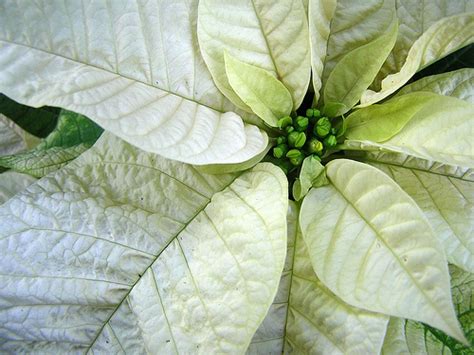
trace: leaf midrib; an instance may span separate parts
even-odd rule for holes
[[[77,59],[70,58],[63,55],[51,52],[44,49],[39,48],[9,40],[4,39],[0,39],[0,41],[8,44],[20,46],[45,53],[49,55],[59,57],[69,61],[90,67],[115,75],[123,79],[129,80],[146,86],[166,93],[197,104],[208,108],[214,111],[221,113],[225,113],[227,111],[220,110],[205,104],[172,91],[168,90],[158,87],[146,82],[140,81],[134,78],[121,73],[116,72],[94,65],[90,63],[84,62]]]
[[[96,335],[92,341],[91,340],[90,346],[86,349],[86,353],[90,351],[97,340],[101,334],[106,325],[107,325],[123,303],[128,297],[134,288],[146,273],[153,265],[172,242],[174,242],[179,235],[187,228],[189,224],[193,222],[198,215],[211,203],[213,197],[207,198],[208,200],[201,208],[197,210],[195,214],[186,222],[166,244],[156,256],[156,257],[152,259],[150,263],[143,271],[140,276],[135,283],[131,285],[128,291],[123,297],[119,304],[115,308],[109,317],[105,320],[103,325],[98,331]],[[233,179],[219,190],[214,193],[215,194],[224,190],[234,182],[241,174],[237,174]]]
[[[357,213],[359,217],[363,219],[363,220],[373,231],[377,239],[380,240],[385,247],[392,255],[401,267],[409,277],[418,290],[422,293],[424,297],[437,313],[444,319],[443,313],[439,309],[435,303],[429,298],[424,290],[420,287],[418,283],[404,265],[398,256],[379,234],[376,228],[372,223],[368,221],[358,208],[348,199],[336,185],[333,181],[331,181],[332,185],[335,189],[344,199]],[[331,180],[329,176],[327,177]]]

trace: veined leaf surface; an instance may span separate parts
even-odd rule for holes
[[[416,322],[394,318],[391,318],[388,326],[387,333],[382,350],[382,355],[405,354],[421,355],[440,354],[458,354],[467,355],[472,353],[472,347],[467,347],[453,339],[432,328]],[[452,298],[460,321],[467,334],[468,339],[472,345],[474,342],[473,318],[474,314],[474,298],[472,297],[474,290],[474,275],[464,271],[450,264],[449,268],[451,279]]]
[[[284,85],[269,72],[261,68],[242,62],[225,52],[224,56],[225,60],[225,68],[228,81],[234,91],[245,104],[266,123],[270,126],[277,127],[277,121],[281,118],[290,114],[293,107],[292,97]]]
[[[452,52],[474,41],[474,13],[467,13],[453,16],[441,19],[435,23],[414,42],[409,52],[403,65],[397,73],[389,75],[381,81],[381,88],[378,92],[370,90],[365,91],[361,98],[361,102],[360,107],[368,106],[381,100],[393,93],[402,86],[420,69]]]
[[[392,317],[389,322],[387,329],[387,332],[381,354],[386,355],[429,355],[433,354],[446,355],[451,355],[451,352],[446,345],[438,341],[436,337],[431,333],[427,329],[423,324],[408,320]]]
[[[436,236],[440,241],[445,251],[448,261],[467,271],[474,273],[474,241],[472,237],[474,230],[474,183],[456,178],[407,168],[399,167],[388,164],[370,164],[383,171],[395,181],[406,193],[412,197],[425,214],[433,228]]]
[[[346,152],[351,158],[362,161],[378,163],[378,162],[422,171],[427,171],[436,174],[453,177],[468,181],[474,181],[474,170],[470,168],[442,163],[438,161],[417,157],[411,154],[411,152],[400,147],[388,147],[384,144],[380,144],[368,141],[358,141],[346,140],[343,146]]]
[[[165,157],[193,164],[236,163],[248,160],[265,149],[268,140],[266,134],[255,126],[244,124],[240,116],[232,112],[225,112],[235,108],[217,89],[199,54],[196,32],[197,1],[169,0],[149,2],[111,1],[107,2],[77,1],[18,2],[7,0],[0,3],[0,91],[19,102],[32,106],[53,105],[83,114],[96,122],[101,126],[142,149],[160,154]]]
[[[404,87],[397,92],[396,96],[399,96],[418,91],[427,91],[436,93],[440,95],[451,96],[468,102],[474,104],[474,68],[465,68],[454,71],[436,75],[425,77],[415,82]]]
[[[379,144],[364,139],[364,133],[361,128],[354,140],[345,141],[344,149],[367,149],[371,150],[379,148],[410,155],[418,158],[443,164],[468,168],[474,168],[474,153],[472,141],[472,135],[474,124],[474,105],[465,101],[453,97],[439,96],[438,100],[432,101],[432,110],[428,107],[420,112],[425,114],[418,114],[405,125],[399,133]],[[361,109],[370,112],[385,109],[383,105]],[[405,95],[392,100],[402,100]],[[394,119],[398,113],[394,111]],[[377,129],[374,134],[377,135]]]
[[[317,278],[313,270],[307,250],[298,225],[298,210],[295,203],[290,203],[288,214],[288,247],[287,258],[278,293],[270,310],[253,339],[248,350],[247,354],[279,354],[283,353],[324,354],[368,354],[379,353],[385,333],[388,317],[383,315],[370,312],[347,305],[323,285]]]
[[[320,90],[322,86],[322,76],[327,53],[327,47],[330,34],[330,28],[335,12],[337,4],[337,0],[310,0],[308,7],[308,17],[310,41],[311,53],[312,79],[315,97],[314,100],[317,103],[320,97]]]
[[[77,157],[82,153],[93,145],[103,131],[100,127],[86,117],[63,109],[59,114],[57,127],[39,144],[33,149],[23,153],[0,157],[0,166],[12,169],[19,172],[24,172],[36,177],[41,177],[52,171],[55,171]]]
[[[38,181],[1,207],[1,275],[0,306],[3,321],[0,327],[0,349],[9,352],[36,352],[57,353],[89,350],[93,353],[159,352],[178,353],[241,352],[245,350],[275,296],[285,259],[286,243],[287,183],[282,171],[270,164],[261,164],[240,175],[201,175],[190,166],[141,151],[107,133],[100,138],[96,145],[68,166]]]
[[[410,49],[415,41],[427,31],[431,25],[444,18],[463,13],[474,11],[474,3],[469,0],[426,0],[422,1],[402,0],[396,0],[397,15],[400,26],[396,43],[392,52],[389,56],[381,71],[376,83],[380,86],[380,81],[389,74],[399,71],[403,65]]]
[[[395,9],[393,8],[391,20],[387,18],[386,21],[390,24],[386,30],[380,36],[365,44],[353,49],[342,57],[328,76],[324,89],[324,104],[336,103],[341,104],[341,109],[333,113],[334,116],[339,116],[346,113],[359,101],[362,94],[370,85],[379,71],[385,59],[390,52],[395,42],[398,29],[398,25],[395,14]],[[385,2],[390,4],[390,1]]]
[[[395,17],[395,0],[372,0],[366,1],[338,0],[336,6],[331,1],[327,5],[328,13],[327,18],[330,18],[330,31],[327,43],[327,48],[324,59],[323,72],[321,78],[323,91],[328,80],[329,76],[339,62],[348,54],[358,48],[362,47],[375,40],[385,33],[391,24],[391,20]],[[334,5],[336,7],[334,15],[330,17]],[[373,58],[376,62],[380,58]]]
[[[376,312],[423,321],[462,341],[466,341],[455,316],[450,294],[449,277],[446,258],[425,216],[415,203],[395,182],[378,170],[365,164],[338,158],[325,165],[330,185],[311,190],[304,200],[301,208],[300,221],[304,239],[307,245],[313,267],[320,280],[335,294],[351,305]]]
[[[444,97],[432,93],[416,92],[394,98],[382,104],[375,104],[368,107],[357,110],[348,116],[346,122],[347,126],[346,135],[348,139],[355,140],[368,140],[376,142],[383,142],[396,135],[411,120],[423,119],[425,116],[429,116],[433,112],[441,112],[445,114],[449,113],[444,110]],[[446,101],[451,102],[447,98]]]
[[[198,33],[200,48],[204,59],[219,89],[235,104],[243,109],[249,110],[229,84],[225,71],[224,50],[242,62],[259,67],[268,71],[284,84],[291,94],[294,109],[299,107],[303,99],[309,84],[310,76],[310,56],[308,28],[305,9],[301,0],[278,1],[264,0],[201,0],[199,4]]]
[[[22,191],[36,180],[35,178],[29,175],[15,172],[13,171],[7,171],[0,174],[0,205],[4,203],[13,196],[17,193]]]

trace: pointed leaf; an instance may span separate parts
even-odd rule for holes
[[[445,344],[439,342],[437,338],[432,333],[428,332],[425,326],[420,323],[392,317],[387,328],[387,332],[382,349],[382,355],[400,355],[404,354],[415,355],[428,355],[432,354],[451,355],[451,352]]]
[[[472,143],[472,131],[474,124],[474,105],[462,100],[446,96],[439,96],[432,104],[432,108],[427,108],[428,112],[424,115],[417,114],[415,119],[411,119],[398,134],[378,145],[363,138],[363,133],[354,140],[345,143],[344,149],[351,145],[353,146],[359,144],[359,149],[386,149],[426,160],[454,166],[466,167],[470,168],[474,167],[474,153]],[[375,112],[380,107],[383,112],[384,104],[374,107]]]
[[[189,166],[141,151],[108,134],[104,134],[95,146],[65,168],[40,180],[1,207],[1,252],[2,286],[0,293],[2,351],[11,352],[81,352],[108,353],[123,352],[178,353],[241,352],[245,350],[275,296],[285,257],[286,243],[287,182],[282,172],[270,164],[261,164],[240,175],[201,175]]]
[[[293,106],[291,95],[284,85],[268,71],[252,65],[247,64],[237,59],[226,52],[224,55],[227,78],[232,88],[242,101],[251,108],[251,110],[261,118],[264,122],[273,127],[277,127],[277,121],[281,118],[290,114],[292,110]]]
[[[3,3],[0,13],[0,90],[19,102],[33,106],[51,105],[65,108],[85,115],[106,129],[142,149],[160,154],[165,157],[199,165],[215,163],[237,163],[248,160],[262,151],[269,143],[266,134],[254,126],[245,124],[237,113],[225,112],[235,108],[217,89],[200,56],[196,36],[197,1],[131,2],[67,2],[56,0],[38,4],[31,2],[21,4],[14,2]],[[53,22],[51,13],[55,14]]]
[[[382,354],[386,355],[399,354],[411,354],[415,355],[426,354],[463,354],[467,355],[472,353],[472,347],[467,347],[437,330],[419,323],[395,318],[391,318],[382,350]],[[449,268],[451,277],[452,291],[452,297],[461,323],[471,344],[474,343],[473,320],[474,298],[472,297],[474,290],[474,275],[463,271],[450,264]]]
[[[347,117],[346,124],[347,124],[346,137],[353,140],[368,140],[376,142],[382,142],[388,140],[402,130],[405,125],[411,120],[420,120],[428,116],[434,111],[438,113],[448,114],[449,112],[444,112],[444,101],[442,96],[431,93],[421,92],[415,92],[392,99],[382,104],[377,104],[357,110]]]
[[[380,81],[389,74],[399,71],[406,59],[408,53],[414,42],[426,32],[431,25],[444,18],[463,13],[474,11],[474,3],[470,0],[426,0],[422,1],[402,0],[397,0],[397,15],[400,26],[397,40],[393,50],[383,67],[376,81],[376,86],[380,87]]]
[[[446,258],[425,216],[412,199],[392,180],[378,170],[365,164],[342,159],[332,161],[326,165],[326,173],[331,185],[311,190],[303,202],[300,217],[301,229],[310,254],[312,265],[318,277],[331,291],[351,305],[380,313],[418,320],[434,326],[465,342],[463,334],[459,327],[451,301]]]
[[[314,101],[318,102],[320,95],[320,90],[322,86],[322,78],[325,60],[326,60],[328,41],[330,34],[330,28],[335,12],[337,4],[337,0],[309,0],[308,16],[311,54],[312,80],[315,96]]]
[[[0,166],[12,169],[29,174],[36,177],[41,177],[60,168],[81,154],[93,145],[102,132],[102,129],[86,117],[66,110],[62,110],[58,118],[58,125],[42,142],[33,149],[23,153],[0,157]]]
[[[388,317],[383,315],[372,313],[347,305],[330,291],[316,278],[305,246],[297,223],[298,211],[295,204],[290,204],[288,219],[288,248],[286,265],[280,284],[280,289],[268,314],[256,334],[248,350],[248,354],[312,353],[345,354],[370,354],[379,352],[382,344]]]
[[[378,164],[372,163],[372,165],[384,172],[394,180],[406,193],[412,197],[425,214],[433,227],[436,236],[440,241],[445,251],[448,261],[474,274],[474,241],[472,237],[474,230],[474,187],[474,182],[470,182],[451,177],[385,164]]]
[[[393,47],[396,39],[398,29],[398,25],[395,14],[395,10],[393,7],[392,18],[386,20],[390,25],[385,32],[375,39],[350,51],[337,63],[329,75],[324,90],[324,104],[339,103],[345,106],[342,109],[336,112],[335,117],[344,114],[348,111],[359,101],[362,94],[370,85],[379,71],[383,63]]]
[[[27,187],[35,181],[37,180],[32,176],[11,171],[7,171],[0,174],[0,205],[4,203],[9,199],[19,192],[23,191]]]
[[[427,91],[436,93],[442,95],[455,97],[468,102],[474,105],[474,69],[470,68],[465,68],[454,71],[436,75],[425,77],[411,84],[404,87],[398,92],[396,96],[399,96],[418,91]]]
[[[286,332],[286,352],[304,353],[339,354],[376,354],[380,351],[389,317],[353,307],[345,303],[324,286],[322,282],[317,278],[313,270],[308,252],[300,233],[298,233],[295,248],[295,259],[293,271],[289,309]]]
[[[249,109],[230,86],[225,73],[224,50],[239,60],[268,71],[284,84],[291,94],[294,109],[299,107],[303,99],[309,84],[310,74],[310,53],[308,39],[308,28],[305,9],[301,0],[278,2],[267,0],[245,0],[239,1],[225,0],[201,0],[199,4],[198,33],[200,48],[205,61],[217,86],[232,102],[243,109]]]
[[[321,79],[322,81],[323,91],[329,76],[339,62],[349,53],[360,47],[362,47],[382,36],[394,24],[390,21],[395,17],[395,0],[374,0],[359,2],[355,2],[351,0],[338,0],[336,10],[330,21],[330,34],[327,43],[327,50],[324,62],[324,69]],[[380,59],[373,56],[371,59],[377,61]],[[329,9],[332,9],[333,4],[330,4]],[[337,86],[337,81],[333,83]]]
[[[283,353],[285,341],[285,332],[287,319],[290,290],[292,278],[295,241],[298,225],[298,216],[299,210],[295,202],[290,200],[288,205],[287,220],[287,249],[285,265],[282,273],[278,290],[271,306],[266,316],[254,335],[250,344],[247,350],[247,354],[279,354]]]
[[[422,36],[415,41],[409,51],[405,61],[398,73],[388,75],[381,83],[381,89],[377,92],[368,89],[362,96],[360,107],[368,106],[381,100],[393,93],[402,86],[420,69],[432,63],[450,53],[474,41],[474,13],[457,15],[442,19],[433,24]]]

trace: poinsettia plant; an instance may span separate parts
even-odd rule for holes
[[[37,108],[46,105],[62,108],[56,129],[39,144],[1,116],[0,134],[18,148],[1,151],[0,166],[14,170],[0,174],[1,226],[0,349],[12,352],[65,353],[330,353],[441,353],[466,350],[472,341],[473,275],[473,157],[472,136],[474,117],[473,68],[423,78],[405,86],[417,71],[474,41],[474,4],[470,1],[314,0],[170,1],[48,1],[43,3],[7,1],[0,3],[0,91],[19,103]]]

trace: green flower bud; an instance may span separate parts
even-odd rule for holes
[[[308,118],[306,117],[301,116],[297,116],[295,122],[294,126],[297,131],[302,132],[306,130],[308,126],[309,122]]]
[[[290,133],[289,133],[287,137],[287,140],[290,147],[294,147],[295,145],[295,143],[299,135],[299,132],[294,131]]]
[[[336,135],[337,131],[336,128],[331,128],[331,133],[332,135]]]
[[[288,143],[290,147],[300,148],[303,147],[306,141],[306,136],[304,132],[300,132],[292,131],[288,136]]]
[[[292,158],[296,158],[304,154],[298,149],[291,149],[286,153],[286,157],[290,159]]]
[[[319,110],[312,108],[306,110],[306,116],[309,118],[316,117],[320,117],[321,114]]]
[[[277,143],[277,145],[286,143],[287,142],[287,138],[284,136],[279,136],[276,141]]]
[[[314,154],[321,154],[324,148],[323,143],[318,140],[319,139],[313,138],[308,142],[308,152]]]
[[[330,135],[326,137],[323,142],[324,142],[324,146],[328,148],[333,147],[337,145],[337,140],[335,136],[334,135]]]
[[[294,131],[294,127],[292,126],[287,126],[285,129],[287,133],[290,133]]]
[[[295,166],[301,165],[305,157],[303,153],[300,150],[296,149],[291,149],[286,155],[287,158],[289,158],[290,163]]]
[[[297,158],[293,158],[289,159],[290,163],[294,165],[295,166],[297,166],[301,165],[304,160],[304,156],[302,154],[301,156]]]
[[[314,127],[314,132],[317,136],[321,137],[325,137],[330,132],[331,128],[331,123],[327,117],[323,117],[319,119]]]
[[[282,118],[280,118],[277,122],[277,124],[280,129],[283,129],[290,125],[292,125],[293,121],[291,117],[290,116],[286,116]]]
[[[288,151],[288,146],[285,144],[279,144],[279,145],[273,148],[273,156],[278,159],[284,156]]]

